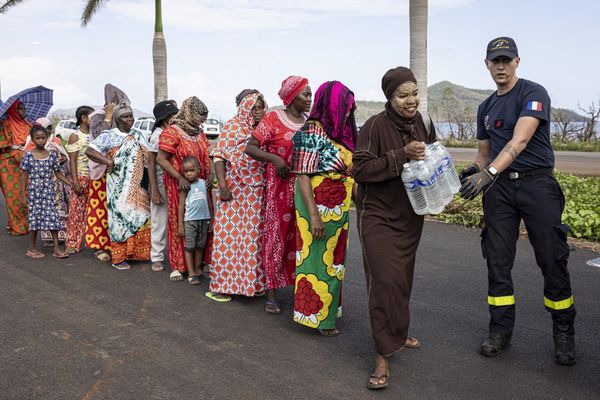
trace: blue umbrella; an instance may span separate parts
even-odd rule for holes
[[[20,100],[26,106],[27,114],[26,118],[30,123],[34,123],[38,118],[45,117],[53,104],[53,90],[40,86],[26,89],[10,97],[3,103],[0,102],[0,120],[1,120],[6,118],[6,112],[13,104],[16,100]]]

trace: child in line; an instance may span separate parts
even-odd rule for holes
[[[79,106],[76,111],[76,123],[78,130],[70,135],[66,148],[68,152],[72,180],[70,209],[67,227],[66,239],[67,253],[72,254],[79,252],[80,250],[86,226],[86,218],[90,184],[89,159],[85,153],[92,139],[90,132],[90,120],[89,115],[95,110],[91,107],[87,106]]]
[[[45,149],[50,134],[47,129],[41,125],[36,123],[32,127],[30,131],[31,140],[35,143],[35,148],[26,152],[19,167],[26,172],[21,176],[21,182],[24,187],[27,183],[27,174],[29,177],[28,194],[29,216],[29,248],[26,255],[36,259],[43,258],[45,255],[36,249],[37,231],[42,230],[51,231],[54,249],[53,255],[58,258],[65,258],[69,255],[59,248],[58,237],[58,232],[60,228],[60,221],[55,194],[55,186],[53,182],[54,175],[66,185],[70,185],[69,180],[63,175],[61,166],[59,162],[59,155],[57,151]],[[23,193],[23,200],[25,203],[25,197]]]
[[[198,177],[199,163],[196,157],[190,156],[184,159],[182,163],[183,176],[190,184],[190,188],[188,192],[180,191],[180,198],[178,214],[178,235],[185,238],[184,240],[185,260],[188,271],[188,280],[191,285],[200,285],[200,265],[202,261],[204,248],[206,244],[207,236],[211,217],[209,209],[207,194],[206,182]]]

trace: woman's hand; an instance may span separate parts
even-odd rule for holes
[[[79,183],[77,179],[72,179],[72,183],[71,188],[72,186],[73,191],[77,196],[81,196],[83,194],[83,190]]]
[[[311,215],[311,220],[310,227],[312,235],[315,240],[320,240],[324,238],[325,234],[325,229],[324,224],[320,217],[320,215],[316,214],[318,215]]]
[[[184,177],[180,177],[178,180],[179,192],[185,191],[185,192],[189,191],[190,187],[190,183]]]
[[[425,144],[417,141],[413,141],[404,147],[405,153],[408,159],[417,161],[424,160],[425,156]]]
[[[182,223],[178,224],[178,236],[181,237],[185,237],[185,231],[184,224],[180,224]]]
[[[160,193],[157,189],[153,189],[152,192],[151,200],[153,204],[158,205],[164,204],[163,203],[163,201],[162,197]]]
[[[232,196],[227,186],[226,186],[222,188],[219,188],[220,194],[220,199],[225,202],[232,200]]]
[[[290,168],[289,167],[284,159],[276,155],[274,161],[273,159],[273,164],[276,170],[277,175],[281,177],[282,178],[287,179],[289,172]]]
[[[107,173],[112,173],[112,172],[114,168],[114,161],[111,159],[109,159],[107,164],[107,170],[106,168]]]

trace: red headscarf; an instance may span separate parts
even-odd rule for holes
[[[279,96],[283,102],[286,107],[290,105],[294,99],[308,84],[308,79],[298,76],[290,76],[282,82],[281,88],[278,93]]]
[[[10,133],[11,131],[12,143],[14,145],[24,145],[25,143],[31,127],[31,124],[23,118],[20,115],[17,108],[21,102],[20,100],[16,100],[10,107],[7,111],[7,117],[5,121],[5,127]]]

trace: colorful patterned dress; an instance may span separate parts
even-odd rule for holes
[[[266,277],[266,284],[268,289],[275,289],[293,285],[294,280],[296,245],[296,238],[294,196],[294,189],[295,177],[291,175],[284,179],[278,176],[272,163],[267,163],[265,170],[265,206],[263,240],[263,266]],[[288,118],[283,110],[276,110],[266,115],[252,135],[260,144],[265,151],[278,155],[284,159],[289,165],[293,151],[292,136],[304,125],[294,123]]]
[[[24,153],[22,147],[25,142],[26,135],[20,135],[13,132],[14,128],[6,121],[0,121],[0,187],[4,196],[8,218],[7,225],[9,234],[14,235],[22,235],[27,233],[28,229],[27,221],[28,219],[27,204],[22,203],[23,192],[26,190],[21,183],[21,175],[25,172],[19,168]],[[28,131],[29,127],[25,121],[24,130]]]
[[[28,216],[29,229],[32,231],[58,231],[61,226],[56,199],[55,186],[53,180],[56,172],[61,171],[58,153],[54,151],[50,151],[48,157],[44,159],[36,159],[31,151],[27,151],[21,161],[20,168],[27,173],[29,177],[28,194],[29,215]]]
[[[72,179],[77,179],[83,191],[82,195],[77,195],[71,188],[69,217],[67,225],[67,236],[66,247],[79,250],[84,235],[86,224],[86,215],[90,192],[89,164],[89,159],[85,153],[90,143],[92,138],[91,134],[78,130],[76,133],[78,139],[76,143],[66,145],[66,149],[68,153],[72,153],[77,152],[77,167],[76,176],[74,176],[74,171],[72,171]]]
[[[69,216],[69,198],[67,190],[63,182],[54,175],[53,174],[52,179],[54,187],[55,197],[60,224],[60,228],[58,231],[58,240],[64,242],[66,239],[67,224]],[[68,161],[68,157],[60,139],[51,134],[45,146],[46,150],[58,152],[59,157],[59,162],[65,163]],[[51,244],[52,240],[52,235],[50,231],[42,230],[40,232],[40,236],[43,241]],[[35,144],[29,136],[24,147],[25,152],[35,149]],[[65,170],[62,164],[61,165],[60,172],[65,174]],[[63,157],[63,161],[60,160],[61,155]]]
[[[208,148],[209,144],[206,135],[202,133],[194,136],[189,135],[176,125],[171,125],[161,133],[159,141],[159,149],[172,155],[170,161],[172,165],[178,173],[182,174],[182,161],[188,156],[195,156],[200,163],[199,178],[206,180],[209,176],[211,171]],[[178,224],[179,188],[178,181],[172,177],[165,171],[164,175],[165,189],[168,207],[168,236],[169,258],[171,269],[186,272],[187,270],[184,258],[184,239],[178,236]],[[207,239],[207,245],[205,249],[205,258],[209,256],[207,249],[209,249],[212,241]],[[209,200],[212,196],[209,193]]]
[[[244,98],[239,107],[237,116],[227,122],[212,152],[213,162],[226,162],[226,182],[233,199],[224,202],[217,196],[215,217],[213,221],[214,235],[210,273],[211,277],[210,291],[214,293],[251,296],[266,289],[264,272],[262,266],[263,197],[264,193],[264,168],[261,162],[254,160],[244,153],[247,141],[253,129],[254,122],[251,111],[260,95],[257,94]]]
[[[341,291],[345,270],[349,223],[349,212],[352,189],[354,182],[350,175],[352,163],[352,152],[343,146],[331,140],[325,133],[319,123],[310,121],[293,137],[294,151],[291,169],[294,174],[309,175],[317,208],[325,227],[325,237],[317,241],[313,239],[310,229],[310,215],[297,186],[295,198],[297,226],[296,267],[294,306],[294,321],[312,328],[331,329],[336,328],[336,319],[341,316]]]
[[[112,263],[116,265],[127,260],[147,261],[150,257],[150,200],[148,192],[142,186],[147,155],[147,144],[142,133],[133,129],[128,133],[121,132],[116,128],[102,133],[88,146],[99,152],[104,153],[113,160],[114,164],[112,171],[106,173],[106,193],[108,216],[108,228],[111,244]]]

